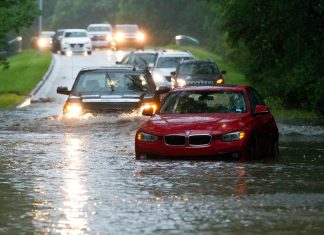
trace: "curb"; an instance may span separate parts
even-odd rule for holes
[[[22,108],[31,104],[32,97],[37,93],[50,76],[52,72],[56,62],[55,55],[54,57],[52,53],[52,58],[51,62],[47,71],[44,75],[42,79],[43,80],[40,80],[33,90],[32,90],[28,96],[26,96],[22,102],[15,107],[18,109]]]

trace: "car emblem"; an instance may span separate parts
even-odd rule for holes
[[[185,134],[188,136],[191,132],[192,131],[187,130],[189,131],[185,131]]]

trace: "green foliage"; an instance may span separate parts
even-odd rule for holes
[[[240,61],[247,61],[241,65],[246,68],[247,76],[251,83],[259,87],[266,96],[280,97],[285,107],[302,107],[315,110],[321,110],[324,114],[324,93],[320,91],[323,87],[324,74],[323,69],[324,47],[323,41],[324,35],[323,27],[324,23],[324,17],[323,12],[324,6],[321,0],[268,1],[264,0],[231,0],[225,6],[225,28],[228,32],[229,38],[232,44],[237,47],[242,46],[246,49],[245,53],[240,55]]]
[[[31,25],[34,19],[39,13],[34,0],[1,0],[0,7],[0,24],[1,22],[0,31],[0,51],[4,50],[6,46],[6,35],[12,31],[19,32],[21,28]],[[6,60],[0,56],[0,70],[3,65],[6,69],[8,66]]]
[[[106,23],[104,22],[114,23],[118,9],[118,0],[96,0],[95,2],[87,0],[75,0],[71,1],[61,0],[56,0],[57,2],[53,16],[51,18],[51,26],[54,28],[86,28],[89,24],[94,23]]]

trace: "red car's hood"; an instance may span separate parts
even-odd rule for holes
[[[249,120],[250,115],[246,114],[238,113],[232,113],[230,114],[158,114],[153,117],[149,120],[142,126],[141,130],[148,133],[160,136],[171,134],[185,134],[188,130],[192,134],[200,134],[204,133],[207,134],[218,135],[227,133],[239,130],[242,130]]]

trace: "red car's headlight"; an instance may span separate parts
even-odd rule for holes
[[[231,133],[225,134],[221,136],[220,137],[221,140],[226,142],[235,141],[241,140],[245,137],[245,133],[242,131],[235,131],[237,132],[233,132]]]
[[[144,132],[138,132],[136,138],[138,139],[136,140],[147,142],[153,142],[159,139],[158,138],[158,137],[154,135],[149,134]]]

